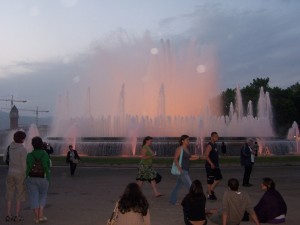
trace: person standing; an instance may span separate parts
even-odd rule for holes
[[[50,162],[48,154],[44,151],[43,146],[43,141],[40,137],[36,136],[32,140],[33,151],[27,155],[26,182],[30,204],[30,205],[34,212],[35,218],[35,223],[43,222],[47,221],[47,217],[44,216],[44,208],[46,204],[49,185],[50,179]]]
[[[287,206],[282,196],[275,188],[275,183],[271,178],[265,177],[267,178],[263,178],[263,181],[261,185],[261,189],[265,192],[254,209],[257,215],[258,219],[261,223],[273,223],[277,224],[280,223],[284,223],[287,212]]]
[[[257,142],[255,141],[253,148],[254,156],[257,157],[259,152],[259,146]]]
[[[244,166],[243,185],[245,187],[249,187],[253,186],[253,185],[249,183],[250,177],[251,174],[255,156],[254,153],[251,148],[253,144],[253,140],[249,138],[242,148],[240,154],[240,161],[242,166]]]
[[[157,175],[157,173],[152,167],[152,162],[153,158],[155,155],[151,148],[151,143],[152,145],[153,138],[149,136],[148,136],[144,138],[142,145],[141,156],[141,160],[139,165],[137,177],[136,176],[137,183],[141,188],[144,182],[145,181],[149,181],[151,184],[155,197],[159,197],[164,196],[158,192],[156,185],[156,181],[155,179]]]
[[[199,156],[192,156],[190,153],[188,148],[190,143],[188,135],[182,135],[179,140],[179,144],[180,146],[176,149],[174,159],[174,161],[177,167],[180,172],[180,175],[178,175],[177,181],[175,186],[172,191],[171,194],[169,202],[173,205],[175,205],[177,201],[177,194],[182,185],[183,185],[188,189],[189,189],[192,183],[189,175],[190,161],[191,160],[195,160],[199,159]],[[181,154],[182,154],[182,158],[181,165],[179,163],[179,159]]]
[[[6,180],[6,201],[7,199],[6,206],[7,209],[6,214],[5,221],[9,222],[10,221],[17,221],[15,222],[23,221],[23,217],[20,215],[21,211],[21,202],[25,202],[25,186],[24,184],[26,168],[26,161],[27,151],[23,144],[26,137],[25,132],[21,131],[15,131],[13,138],[13,142],[9,145],[7,154],[9,154],[9,163],[8,172]],[[16,206],[15,212],[15,216],[12,216],[11,210],[14,198],[14,195],[16,201],[15,208]],[[5,154],[3,158],[7,158]]]
[[[206,201],[206,197],[203,191],[202,183],[198,180],[194,180],[191,186],[188,194],[186,195],[181,204],[183,208],[184,221],[186,225],[203,225],[207,223],[206,218],[205,207]]]
[[[80,158],[77,152],[73,147],[72,145],[69,145],[69,150],[67,154],[66,162],[70,164],[70,172],[71,176],[74,176],[75,171],[78,163],[80,160]]]
[[[207,145],[205,151],[205,157],[206,161],[205,162],[205,166],[207,177],[207,189],[208,199],[211,200],[217,200],[216,196],[214,191],[216,187],[220,182],[222,180],[222,176],[221,171],[219,165],[219,157],[217,145],[216,143],[218,139],[218,133],[216,132],[212,132],[211,135],[211,139],[209,143]]]
[[[225,156],[227,152],[227,147],[225,143],[223,141],[221,145],[221,152],[223,153],[221,154]]]
[[[43,148],[47,153],[49,157],[50,163],[50,167],[52,167],[52,161],[50,155],[54,153],[54,150],[52,146],[48,143],[44,142],[43,144]]]

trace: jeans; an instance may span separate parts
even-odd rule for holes
[[[170,202],[171,204],[175,204],[177,200],[177,194],[182,185],[183,185],[188,189],[189,189],[192,183],[190,178],[189,176],[189,172],[185,170],[183,170],[181,174],[178,176],[176,184],[172,192],[171,191]]]
[[[44,207],[46,205],[48,188],[49,186],[49,181],[45,178],[28,177],[26,180],[26,183],[28,194],[30,205],[32,209],[36,209],[40,207],[40,206]]]

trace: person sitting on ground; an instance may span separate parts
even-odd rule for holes
[[[265,177],[267,178],[263,178],[263,181],[261,185],[261,189],[265,192],[261,199],[260,199],[258,203],[254,208],[255,211],[257,215],[258,219],[261,223],[284,223],[285,221],[285,217],[287,213],[287,206],[282,196],[275,188],[275,183],[271,178]]]
[[[191,186],[188,194],[186,195],[181,204],[183,208],[184,220],[185,224],[188,225],[204,225],[208,223],[206,222],[205,209],[206,199],[201,182],[198,180],[194,180]]]
[[[221,225],[235,225],[240,224],[246,212],[250,215],[253,221],[256,225],[260,224],[257,217],[255,212],[251,206],[250,196],[245,192],[239,190],[239,183],[236,178],[232,178],[228,180],[228,185],[229,189],[224,192],[222,203],[222,208],[219,210],[209,212],[213,215],[209,216],[209,218],[212,222]]]
[[[124,192],[118,202],[117,213],[118,214],[117,219],[117,224],[120,225],[151,225],[150,219],[149,204],[146,198],[143,194],[138,184],[134,183],[129,183],[126,187]]]

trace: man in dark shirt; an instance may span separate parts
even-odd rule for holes
[[[219,160],[217,144],[216,143],[218,139],[218,133],[216,132],[212,132],[211,135],[211,140],[207,145],[205,151],[205,158],[206,160],[205,165],[207,176],[207,185],[208,199],[211,200],[217,200],[214,190],[216,186],[221,182],[222,176],[221,171],[219,165]]]

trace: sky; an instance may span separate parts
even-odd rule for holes
[[[18,108],[49,111],[49,113],[40,113],[40,116],[50,116],[55,113],[57,101],[68,93],[76,92],[82,83],[87,83],[88,72],[96,69],[96,58],[111,56],[115,57],[125,49],[130,55],[130,48],[135,48],[138,43],[146,42],[150,39],[153,47],[148,51],[154,54],[161,39],[170,41],[173,48],[178,49],[191,46],[198,46],[192,51],[198,51],[205,59],[204,49],[210,49],[207,58],[213,57],[216,79],[216,84],[221,92],[227,88],[243,87],[249,84],[256,78],[270,78],[270,86],[285,88],[299,82],[300,60],[300,1],[296,0],[165,0],[129,0],[123,1],[105,0],[3,0],[0,3],[0,100],[0,110],[7,111],[10,105],[9,99],[26,100],[26,103],[15,102]],[[103,77],[103,81],[108,78],[101,73],[94,72],[95,76]],[[34,112],[24,111],[23,114],[35,116]],[[135,50],[131,54],[139,54]],[[200,70],[204,67],[200,63]],[[139,65],[129,64],[133,67]]]

